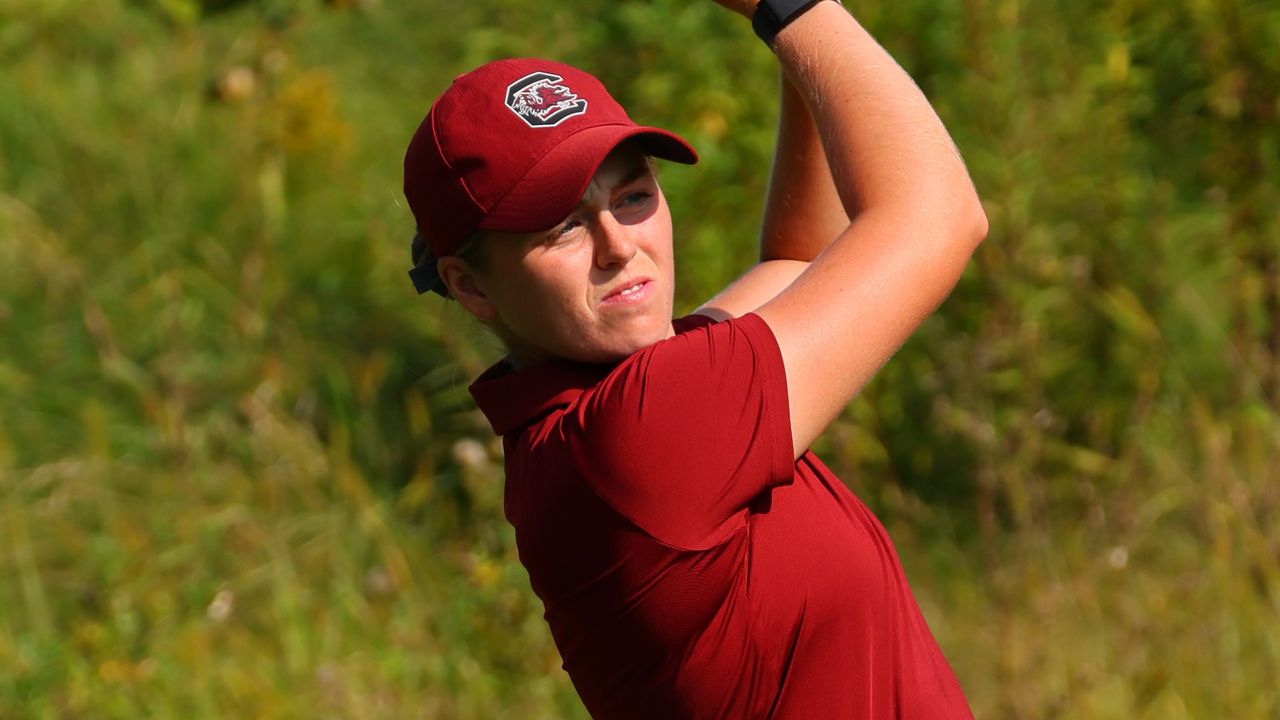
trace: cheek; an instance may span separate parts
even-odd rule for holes
[[[670,270],[673,253],[673,225],[669,209],[665,201],[665,197],[662,197],[659,209],[651,219],[650,240],[653,256],[666,262],[667,269]]]
[[[576,282],[572,263],[555,262],[544,264],[522,277],[522,282],[509,286],[504,302],[510,312],[521,321],[521,325],[533,332],[562,332],[564,327],[573,327],[575,318],[584,311],[582,299],[584,288],[581,283]]]

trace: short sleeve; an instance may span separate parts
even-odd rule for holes
[[[712,548],[742,526],[749,504],[768,489],[792,482],[794,467],[785,373],[777,342],[765,321],[752,314],[718,323],[703,323],[641,351],[622,362],[604,380],[584,393],[561,421],[574,464],[590,488],[608,504],[659,541],[688,550]]]

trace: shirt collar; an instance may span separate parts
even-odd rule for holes
[[[596,384],[607,375],[613,366],[581,363],[565,360],[555,360],[522,370],[516,370],[504,359],[487,370],[468,388],[497,435],[505,435],[529,424],[552,411],[568,406],[586,389]]]
[[[501,436],[530,424],[537,419],[553,411],[570,405],[582,392],[600,382],[617,364],[591,364],[559,359],[518,371],[505,359],[486,370],[469,388],[478,406],[489,421],[495,433]],[[703,315],[694,314],[673,320],[673,330],[680,334],[697,327],[713,324],[715,320]]]

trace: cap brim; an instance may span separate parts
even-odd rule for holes
[[[579,203],[597,169],[607,156],[621,143],[632,138],[637,138],[645,154],[684,164],[695,164],[699,158],[692,146],[678,135],[659,128],[617,124],[587,128],[567,138],[541,159],[498,201],[479,225],[480,229],[508,232],[538,232],[555,226],[571,213]]]

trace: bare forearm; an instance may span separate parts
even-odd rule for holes
[[[849,220],[835,187],[817,129],[803,98],[788,77],[783,73],[781,82],[778,136],[761,237],[761,260],[790,259],[808,261],[814,258],[849,225]]]
[[[773,47],[782,65],[805,98],[815,120],[842,204],[853,221],[782,293],[756,311],[774,332],[786,369],[794,452],[802,453],[950,292],[986,231],[986,219],[966,170],[941,122],[911,78],[839,5],[823,0],[778,33]]]
[[[724,317],[757,310],[773,329],[787,362],[789,383],[795,383],[793,420],[798,449],[811,439],[950,291],[986,230],[986,220],[971,181],[943,125],[913,81],[843,8],[824,0],[802,14],[778,34],[772,46],[792,87],[784,87],[778,149],[766,212],[761,251],[764,260],[704,307]],[[757,0],[715,0],[749,18]]]
[[[784,70],[807,101],[821,137],[843,207],[851,217],[871,209],[908,212],[917,217],[923,212],[950,215],[977,202],[965,169],[943,125],[915,83],[868,33],[836,3],[821,2],[778,35],[774,48]]]

